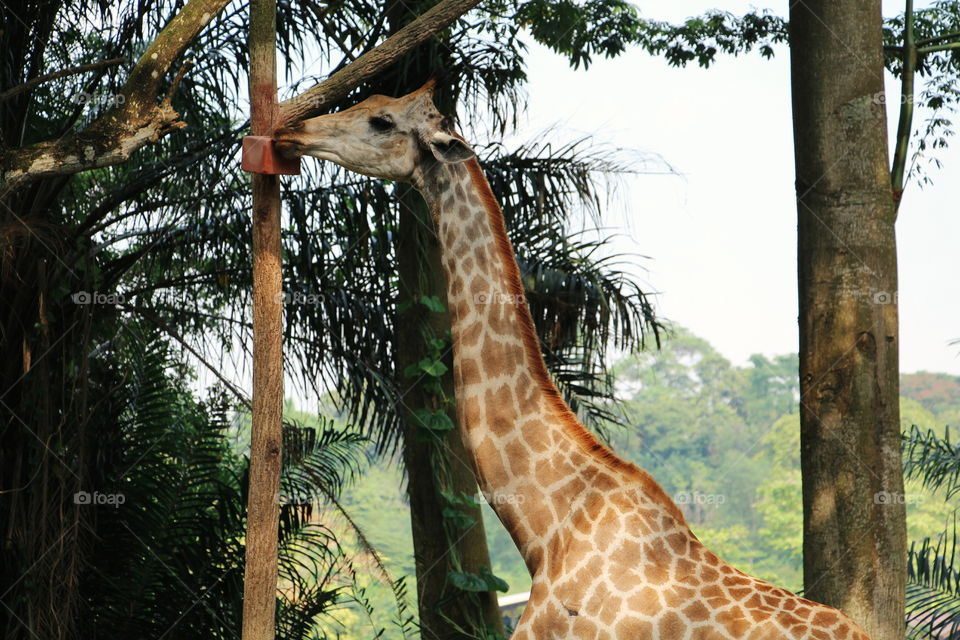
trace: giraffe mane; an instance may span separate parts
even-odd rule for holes
[[[564,400],[549,374],[543,357],[530,313],[526,305],[511,305],[518,316],[521,337],[531,368],[530,373],[545,395],[553,411],[560,417],[564,430],[576,440],[587,455],[602,462],[609,468],[623,471],[633,476],[644,485],[644,490],[665,505],[679,524],[686,525],[682,512],[651,475],[634,464],[619,457],[585,428]],[[498,256],[506,269],[509,293],[517,299],[524,294],[521,276],[507,233],[502,210],[476,157],[466,162],[466,167],[486,209],[491,229],[495,237]]]

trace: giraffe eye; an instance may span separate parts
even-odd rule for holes
[[[393,121],[387,118],[378,116],[374,116],[369,119],[370,126],[375,130],[379,132],[386,132],[396,127]]]
[[[449,132],[453,129],[453,119],[448,116],[442,118],[439,125],[442,130]]]

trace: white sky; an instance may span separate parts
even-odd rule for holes
[[[572,71],[563,58],[535,44],[528,36],[529,109],[518,140],[528,140],[557,122],[561,127],[555,138],[573,140],[587,134],[608,145],[659,154],[683,176],[639,176],[629,179],[621,193],[630,214],[615,211],[605,220],[611,231],[623,234],[613,245],[614,253],[651,256],[631,268],[657,295],[659,314],[708,339],[724,355],[741,365],[751,353],[777,354],[797,351],[796,220],[788,50],[783,46],[772,61],[753,53],[738,58],[723,57],[707,71],[695,66],[677,69],[634,48],[614,60],[596,59],[587,71]],[[960,375],[960,346],[947,344],[960,336],[960,251],[955,250],[960,233],[960,141],[938,156],[945,166],[933,174],[936,183],[921,190],[915,183],[908,187],[898,220],[902,371],[942,371]],[[636,2],[646,18],[675,21],[719,6],[716,1],[653,2]],[[757,5],[725,1],[720,8],[739,14]],[[887,108],[890,130],[896,130],[895,104]],[[898,95],[898,84],[888,75],[887,95]],[[900,11],[901,4],[883,3],[888,14]],[[784,3],[766,6],[781,14],[787,10]],[[914,118],[919,123],[925,115],[921,109]]]

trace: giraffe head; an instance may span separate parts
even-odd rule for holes
[[[418,90],[400,98],[375,95],[346,110],[305,120],[277,130],[274,137],[278,151],[289,156],[313,156],[334,162],[350,170],[373,177],[414,183],[438,163],[458,163],[474,157],[474,151],[454,132],[451,120],[442,116],[432,102],[434,84],[431,80]]]

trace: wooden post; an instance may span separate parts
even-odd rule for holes
[[[273,640],[275,635],[275,615],[278,573],[277,556],[279,517],[279,496],[282,444],[283,371],[282,360],[282,293],[280,219],[280,177],[265,173],[252,173],[253,275],[253,380],[252,437],[249,481],[242,632],[242,640]],[[275,45],[276,39],[276,0],[251,0],[249,41],[250,69],[251,132],[253,136],[272,136],[277,116]]]
[[[271,137],[279,126],[326,110],[359,84],[375,75],[477,4],[480,0],[444,0],[375,49],[304,94],[286,102],[282,113],[276,97],[276,0],[251,0],[249,37],[250,67],[251,135],[244,139],[242,169],[252,172],[253,274],[253,371],[252,432],[247,517],[242,640],[275,640],[280,482],[282,447],[283,373],[282,326],[282,270],[279,174],[299,174],[299,160],[277,156]]]

